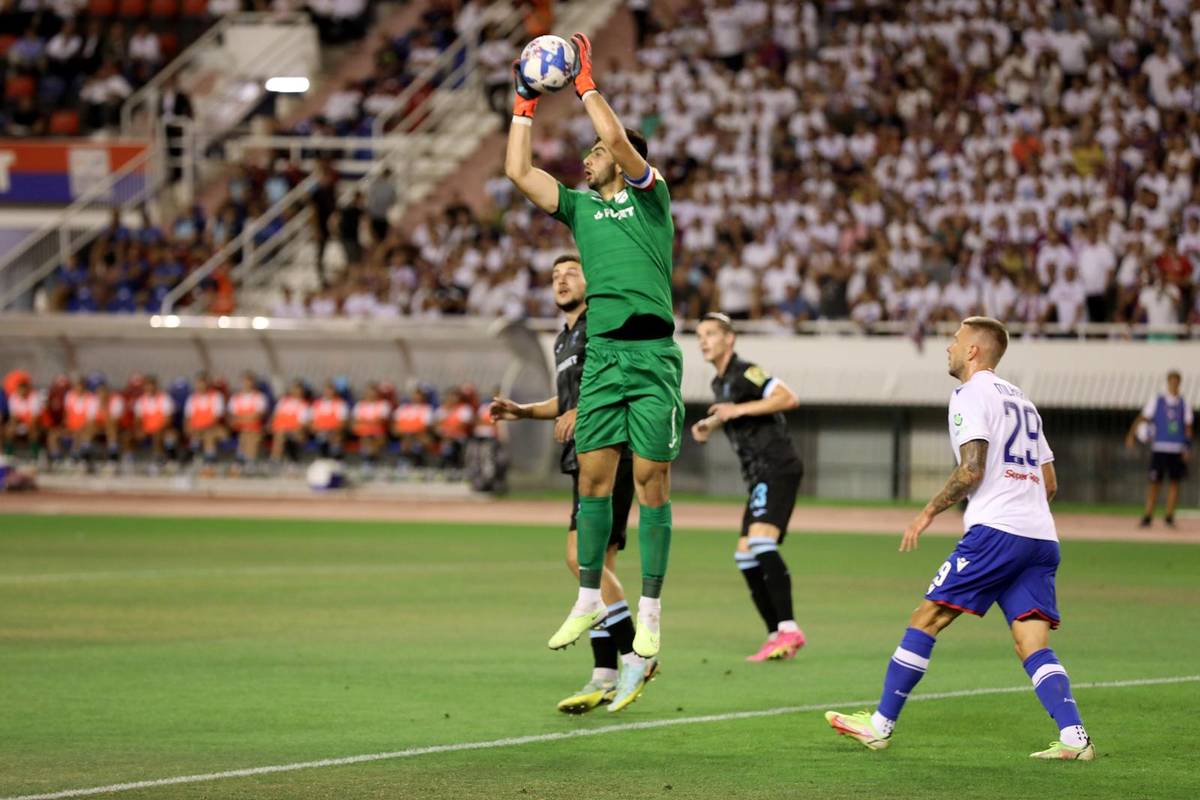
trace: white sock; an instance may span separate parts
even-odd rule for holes
[[[800,630],[797,624],[794,620],[787,620],[778,622],[778,631],[791,633],[798,632]]]
[[[661,611],[661,598],[650,598],[643,596],[639,598],[638,613],[638,620],[639,624],[645,624],[649,630],[656,632],[659,630]]]
[[[769,633],[768,641],[773,641],[778,638],[780,631],[776,630]]]
[[[1060,741],[1064,744],[1074,747],[1082,747],[1086,745],[1089,740],[1083,725],[1072,725],[1060,730]]]
[[[616,681],[618,677],[618,671],[615,669],[597,667],[593,669],[592,680],[597,682],[608,683]]]
[[[876,710],[872,715],[871,721],[876,730],[882,734],[885,738],[890,737],[894,729],[895,721],[887,718],[882,715]]]
[[[632,651],[620,656],[622,662],[625,666],[634,667],[639,666],[645,662],[645,658]]]
[[[604,605],[601,596],[601,592],[599,588],[594,589],[579,587],[577,600],[572,610],[575,615],[591,612],[599,605]]]

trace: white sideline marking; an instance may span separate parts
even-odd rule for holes
[[[491,740],[411,748],[399,751],[334,758],[133,782],[39,794],[8,797],[0,800],[58,800],[173,785],[204,782],[309,769],[415,757],[422,755],[509,747],[620,732],[775,716],[865,705],[876,701],[870,699],[777,708],[610,725],[594,728]],[[1200,682],[1200,675],[1073,684],[1073,689],[1118,688]],[[929,701],[986,695],[1030,692],[1029,684],[1016,687],[985,688],[913,695],[907,702]]]
[[[204,578],[220,578],[331,575],[384,575],[394,573],[444,571],[461,570],[461,562],[423,562],[418,564],[332,564],[237,566],[202,568],[151,568],[127,570],[93,571],[66,573],[40,573],[0,575],[0,587],[16,585],[74,583],[93,581],[115,581]],[[496,565],[498,569],[542,567],[543,563],[534,561],[524,562],[510,561]]]

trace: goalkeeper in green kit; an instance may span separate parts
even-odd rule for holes
[[[600,581],[612,524],[612,491],[622,447],[633,452],[635,486],[639,504],[639,541],[643,578],[633,650],[643,662],[625,665],[653,674],[660,645],[661,594],[671,540],[670,464],[678,456],[684,417],[681,391],[682,355],[673,338],[671,283],[674,232],[668,190],[661,176],[646,162],[647,144],[639,133],[625,129],[592,80],[591,44],[582,33],[571,38],[578,51],[575,90],[599,136],[583,160],[589,191],[571,190],[531,163],[531,126],[539,95],[514,71],[517,93],[506,153],[506,175],[534,204],[568,226],[575,237],[587,283],[588,340],[574,435],[579,464],[578,553],[580,580],[578,599],[548,645],[560,650],[603,621],[607,610],[600,596]]]

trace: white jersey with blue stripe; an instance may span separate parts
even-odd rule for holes
[[[1058,541],[1056,529],[1046,496],[1041,467],[1055,458],[1045,438],[1041,418],[1035,406],[1018,387],[998,377],[991,370],[983,370],[956,389],[950,399],[948,426],[955,459],[959,462],[961,445],[980,439],[989,443],[984,477],[969,496],[963,525],[967,530],[976,525],[983,525],[1022,537]]]

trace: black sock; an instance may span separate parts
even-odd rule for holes
[[[606,631],[592,630],[589,635],[594,659],[594,667],[599,668],[616,670],[618,666],[618,657],[617,648],[611,635]]]
[[[734,557],[750,591],[753,602],[764,622],[769,634],[776,632],[778,621],[773,604],[766,585],[763,572],[753,554],[737,552]]]
[[[774,542],[768,546],[759,547],[755,555],[763,574],[765,583],[777,618],[781,621],[794,619],[790,573]]]
[[[622,600],[609,606],[609,617],[605,625],[606,629],[611,634],[616,652],[623,654],[632,652],[635,630],[630,610],[626,602]]]

